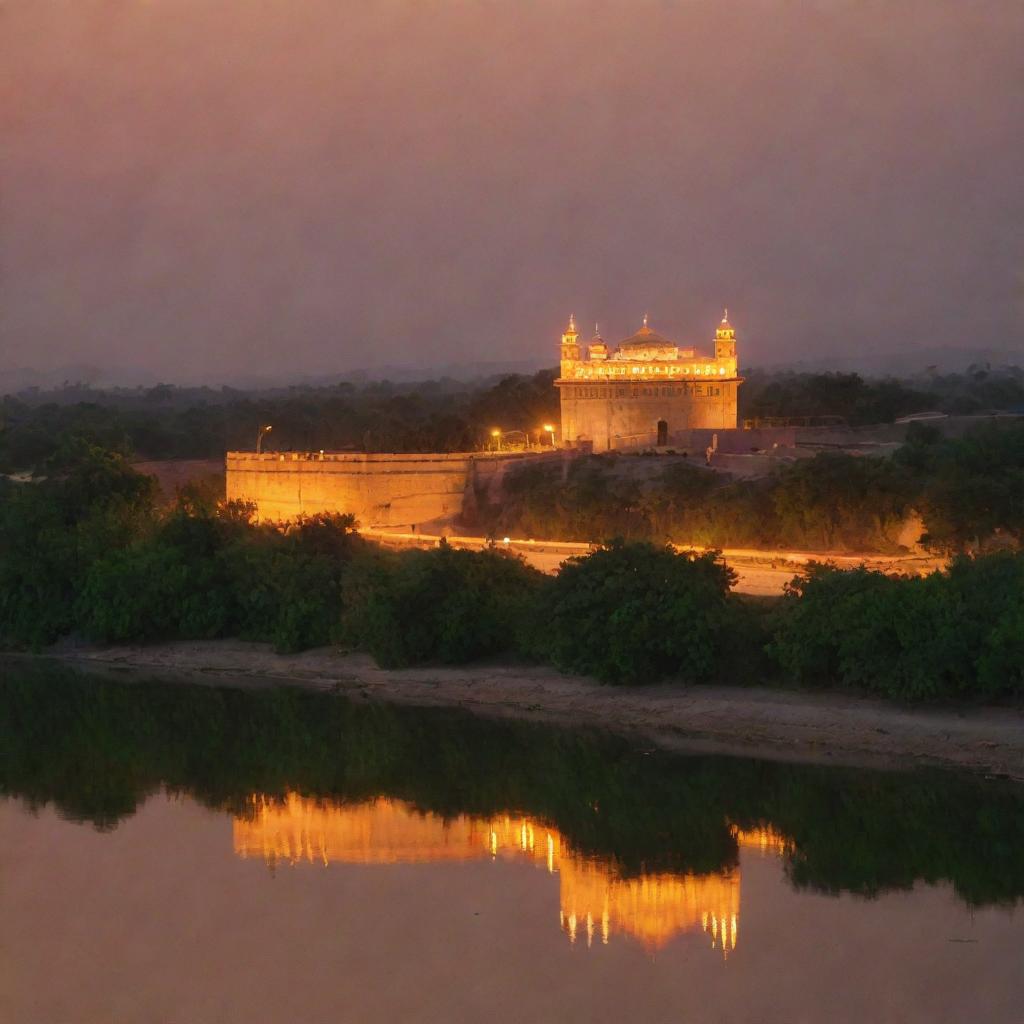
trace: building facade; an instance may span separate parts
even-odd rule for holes
[[[561,437],[564,444],[592,444],[594,451],[643,446],[687,444],[692,430],[737,428],[737,392],[742,379],[738,374],[735,332],[725,313],[715,333],[713,355],[701,355],[658,334],[649,325],[645,315],[641,329],[611,350],[597,332],[583,350],[573,316],[562,336],[560,374],[555,383],[559,390],[561,411]]]

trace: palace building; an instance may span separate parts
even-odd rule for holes
[[[562,336],[560,374],[555,383],[560,393],[562,442],[568,445],[592,445],[594,451],[641,446],[689,445],[691,430],[735,429],[737,425],[737,392],[742,379],[738,374],[735,332],[726,312],[715,333],[713,355],[701,355],[660,335],[649,326],[645,315],[641,329],[611,350],[597,331],[583,351],[574,317],[570,317],[568,328]]]

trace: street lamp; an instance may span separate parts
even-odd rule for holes
[[[495,440],[496,449],[500,451],[501,447],[501,440],[502,432],[499,428],[495,428],[491,430],[491,435]]]
[[[550,424],[546,424],[543,426],[543,430],[550,435],[550,439],[551,447],[554,448],[555,446],[555,427]]]
[[[272,430],[272,425],[268,425],[260,426],[258,434],[256,448],[256,453],[260,455],[261,451],[263,437]]]

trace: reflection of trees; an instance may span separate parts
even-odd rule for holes
[[[248,692],[215,688],[106,682],[44,665],[7,666],[0,684],[0,791],[39,806],[53,802],[67,816],[111,828],[161,785],[242,816],[251,813],[253,791],[282,798],[289,790],[331,801],[359,802],[386,795],[443,817],[488,816],[514,811],[555,828],[578,852],[614,861],[622,875],[663,871],[704,874],[736,866],[737,832],[768,823],[793,841],[785,862],[794,884],[871,894],[890,888],[949,879],[963,898],[977,903],[1013,900],[1024,894],[1024,793],[1017,788],[927,770],[904,774],[755,762],[737,759],[644,754],[617,738],[523,723],[482,721],[454,712],[351,704],[334,696],[284,689]]]

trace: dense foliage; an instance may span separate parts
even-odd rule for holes
[[[425,662],[460,663],[522,647],[525,622],[533,619],[533,606],[547,581],[543,574],[515,558],[493,549],[480,552],[453,549],[445,544],[438,549],[375,553],[361,558],[346,576],[342,634],[350,645],[369,651],[382,667],[402,667]]]
[[[508,534],[539,539],[584,539],[599,541],[613,536],[707,546],[822,551],[897,552],[902,525],[913,511],[922,516],[926,544],[943,553],[1007,542],[1019,546],[1024,539],[1024,422],[982,426],[960,438],[946,439],[927,426],[911,430],[906,444],[890,457],[864,457],[829,451],[782,466],[766,477],[736,480],[678,460],[659,470],[656,459],[610,454],[575,460],[564,479],[562,466],[528,465],[508,476],[502,506],[482,508],[479,527],[496,537]]]
[[[995,369],[975,365],[963,373],[942,374],[931,372],[904,380],[894,378],[866,379],[855,373],[827,372],[821,373],[769,372],[761,370],[744,370],[745,381],[740,391],[740,415],[746,419],[840,417],[852,426],[893,422],[896,418],[926,411],[937,411],[952,415],[980,414],[998,409],[1024,411],[1024,370],[1018,367]]]
[[[351,703],[334,696],[292,689],[242,691],[203,686],[126,683],[75,674],[49,664],[6,663],[0,678],[0,793],[38,807],[53,803],[63,815],[112,829],[161,788],[189,796],[220,812],[250,814],[253,792],[277,800],[293,790],[327,802],[352,803],[384,795],[440,815],[521,813],[551,824],[582,854],[608,859],[625,875],[641,871],[710,872],[734,867],[739,855],[732,829],[770,825],[793,841],[785,869],[794,885],[830,892],[847,891],[870,896],[886,890],[947,881],[970,903],[1012,902],[1024,896],[1024,801],[1019,788],[946,773],[923,771],[893,773],[710,757],[682,757],[648,751],[611,736],[510,721],[488,721],[452,711]]]
[[[537,646],[561,670],[588,675],[613,683],[645,683],[668,676],[698,682],[714,676],[729,630],[731,572],[711,555],[680,554],[669,548],[643,543],[628,545],[616,542],[585,557],[568,559],[546,590],[544,627]]]
[[[826,565],[813,565],[790,586],[774,629],[772,651],[784,673],[794,679],[835,682],[909,701],[937,697],[987,696],[1024,691],[1024,556],[1001,553],[978,559],[957,558],[948,571],[923,577],[895,578],[863,569],[840,571]]]
[[[74,631],[101,642],[207,638],[230,635],[272,640],[281,651],[296,650],[335,638],[340,611],[341,571],[361,541],[352,531],[352,517],[323,515],[301,520],[286,531],[252,525],[245,507],[216,505],[186,489],[168,510],[157,501],[154,481],[133,471],[118,455],[84,445],[64,467],[51,463],[51,477],[37,485],[8,485],[0,509],[0,639],[9,645],[40,647]]]
[[[5,484],[0,507],[0,645],[38,649],[71,634],[106,643],[235,636],[270,641],[282,653],[335,642],[370,653],[381,665],[456,664],[494,655],[529,657],[612,683],[648,683],[667,677],[689,681],[763,682],[774,679],[834,683],[908,700],[953,696],[986,698],[1024,693],[1024,554],[1006,551],[955,560],[948,571],[921,578],[892,578],[862,569],[844,572],[814,564],[791,584],[786,598],[765,604],[731,593],[732,573],[714,558],[640,540],[614,540],[547,577],[503,550],[458,551],[445,544],[426,550],[388,551],[360,538],[349,515],[307,517],[284,528],[254,524],[247,506],[214,502],[200,490],[183,490],[170,508],[155,499],[153,481],[134,472],[120,456],[84,445],[68,452],[43,483]],[[626,504],[606,520],[609,526],[628,525],[636,507]],[[815,501],[804,497],[791,514],[809,517]],[[822,480],[808,476],[805,496]]]
[[[220,459],[226,450],[253,449],[260,425],[273,425],[263,444],[267,450],[344,450],[351,447],[370,452],[471,451],[491,443],[490,429],[529,432],[532,441],[544,423],[558,421],[558,396],[552,384],[555,371],[543,371],[531,376],[512,375],[473,384],[446,380],[400,385],[385,381],[358,387],[348,382],[326,387],[294,387],[263,392],[245,392],[232,389],[158,387],[105,391],[73,386],[49,393],[28,393],[0,398],[0,472],[41,470],[70,438],[84,438],[91,444],[141,459]]]

